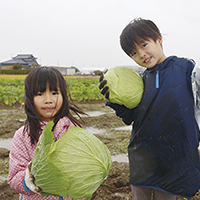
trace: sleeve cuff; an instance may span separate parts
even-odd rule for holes
[[[25,178],[24,176],[23,182],[23,186],[26,191],[30,193],[33,193],[33,191],[31,191],[26,185]]]

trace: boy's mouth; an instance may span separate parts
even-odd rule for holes
[[[147,58],[144,60],[144,63],[148,63],[151,59],[151,57]]]

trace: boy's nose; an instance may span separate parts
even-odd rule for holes
[[[139,50],[139,56],[140,58],[144,58],[145,54],[146,53],[142,50]]]

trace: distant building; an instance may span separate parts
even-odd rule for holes
[[[51,66],[57,69],[61,72],[62,75],[75,75],[76,71],[75,73],[75,67],[63,67]]]
[[[32,54],[18,54],[17,56],[12,58],[11,60],[5,61],[0,63],[0,68],[3,69],[9,69],[9,67],[13,67],[16,64],[21,64],[24,69],[30,68],[31,67],[35,65],[39,65],[37,61],[36,62],[37,57],[36,59]]]

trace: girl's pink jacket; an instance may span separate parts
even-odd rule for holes
[[[25,190],[23,186],[23,180],[26,172],[27,164],[31,161],[32,161],[37,144],[33,145],[31,145],[30,137],[28,136],[27,132],[23,133],[24,126],[19,129],[16,132],[13,138],[12,145],[10,152],[9,173],[8,179],[8,183],[9,183],[11,188],[19,193],[20,193],[20,200],[57,200],[60,198],[58,197],[50,196],[46,197],[42,197],[42,196],[35,193],[30,193]],[[66,117],[62,117],[58,122],[53,132],[54,132],[54,141],[60,138],[70,127],[75,125]],[[66,197],[68,198],[63,198],[63,200],[70,200],[70,198]],[[47,125],[48,122],[43,123]],[[44,124],[43,126],[42,124],[42,130],[43,128]]]

